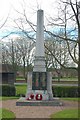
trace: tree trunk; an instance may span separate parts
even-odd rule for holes
[[[25,79],[25,55],[23,58],[23,73]]]
[[[58,73],[58,82],[60,82],[60,73]]]
[[[78,42],[79,51],[79,55],[78,68],[78,84],[80,88],[80,29],[79,27],[78,30],[78,38],[79,42],[78,40],[79,44]],[[78,94],[80,98],[80,89],[79,88]]]

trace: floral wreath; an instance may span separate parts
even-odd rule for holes
[[[36,100],[42,100],[42,94],[36,94]]]
[[[38,100],[42,100],[42,94],[36,94],[35,99]],[[26,99],[28,100],[33,100],[34,98],[34,94],[32,94],[29,96],[30,97]]]

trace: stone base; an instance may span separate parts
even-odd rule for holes
[[[45,77],[46,81],[45,80],[46,84],[45,87],[42,87],[41,84],[42,84],[41,81],[38,87],[38,88],[34,85],[36,84],[32,84],[36,82],[31,82],[33,81],[37,78],[34,78],[32,81],[33,76],[32,76],[34,72],[30,72],[28,73],[28,77],[27,84],[28,84],[27,88],[26,92],[27,90],[26,94],[26,98],[29,98],[32,93],[35,97],[37,93],[38,94],[42,94],[42,100],[53,100],[52,86],[52,77],[50,72],[46,72],[46,79]],[[38,73],[40,76],[40,74],[44,73],[45,75],[45,72],[35,72]],[[39,77],[39,81],[43,80],[42,79],[41,80],[39,75],[38,77]],[[34,100],[35,100],[35,99],[34,98]]]
[[[25,99],[27,98],[23,97],[21,98],[16,102],[16,106],[62,106],[63,105],[61,101],[60,100],[56,98],[50,101],[49,100],[39,101],[34,100],[36,101],[31,100],[27,100]]]
[[[52,100],[50,98],[50,94],[47,93],[47,90],[43,91],[45,90],[36,90],[34,91],[33,89],[32,91],[26,94],[26,99],[30,98],[30,95],[33,94],[34,95],[34,99],[31,100],[35,101],[36,100],[36,96],[37,94],[41,94],[42,95],[42,99],[43,101],[46,100]],[[52,99],[53,99],[53,98],[52,97]]]

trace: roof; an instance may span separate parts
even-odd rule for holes
[[[12,67],[12,65],[8,64],[0,64],[0,73],[5,72],[13,72]]]

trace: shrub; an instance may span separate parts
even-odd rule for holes
[[[53,86],[52,88],[54,98],[55,97],[78,97],[78,87],[76,86]]]
[[[2,85],[2,96],[15,96],[16,92],[15,86],[13,85],[9,85],[5,84],[7,85]]]

